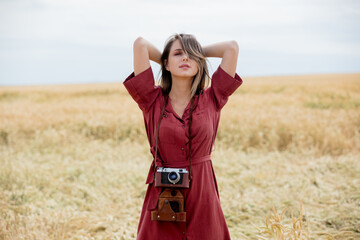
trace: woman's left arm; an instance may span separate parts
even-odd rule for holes
[[[217,57],[222,58],[222,60],[220,66],[224,71],[230,75],[230,76],[235,77],[239,48],[237,42],[234,40],[231,41],[221,42],[209,45],[203,47],[204,52],[206,57]]]

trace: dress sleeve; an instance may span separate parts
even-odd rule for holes
[[[148,112],[151,106],[155,101],[161,90],[160,86],[155,86],[154,75],[150,66],[148,69],[142,72],[135,76],[134,72],[127,77],[123,83],[128,92],[137,103],[140,108],[143,112]]]
[[[224,105],[225,105],[227,101],[229,96],[243,83],[243,81],[237,73],[235,73],[235,77],[233,77],[223,70],[219,65],[218,69],[213,73],[212,77],[210,90],[209,92],[215,104],[215,106],[217,110],[221,110]]]

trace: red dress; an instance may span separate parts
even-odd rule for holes
[[[203,239],[210,240],[224,240],[231,239],[221,207],[217,184],[210,156],[218,128],[221,108],[226,104],[229,96],[242,84],[242,80],[236,73],[234,78],[227,73],[219,66],[212,76],[211,86],[195,96],[191,132],[193,136],[192,145],[192,181],[189,189],[182,189],[185,201],[186,223],[155,221],[151,221],[151,211],[157,209],[157,201],[162,189],[154,187],[154,181],[153,164],[150,168],[146,182],[148,186],[139,222],[137,236],[137,240],[174,240],[178,239],[199,240]],[[188,155],[188,123],[190,112],[190,101],[181,118],[174,112],[169,98],[160,126],[159,133],[158,151],[164,164],[161,164],[158,157],[159,164],[168,167],[184,168],[189,166]],[[153,73],[150,67],[135,77],[133,73],[126,78],[124,85],[143,113],[146,131],[150,146],[150,153],[155,154],[155,139],[156,128],[165,99],[160,86],[155,86]]]

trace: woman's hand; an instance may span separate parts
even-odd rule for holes
[[[220,67],[226,72],[233,77],[235,77],[237,61],[239,49],[237,42],[233,40],[234,41],[231,41],[221,42],[209,45],[203,47],[204,52],[206,57],[217,57],[222,58],[222,63],[221,61]]]
[[[141,37],[138,37],[134,42],[133,48],[134,54],[134,72],[135,76],[142,72],[146,70],[150,67],[150,63],[149,59],[159,64],[161,64],[161,52],[152,44],[148,41]]]

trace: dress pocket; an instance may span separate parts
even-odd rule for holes
[[[191,128],[193,136],[193,142],[203,142],[205,143],[207,139],[211,139],[213,134],[213,126],[212,121],[209,115],[209,112],[205,109],[202,110],[193,114],[192,126]]]

